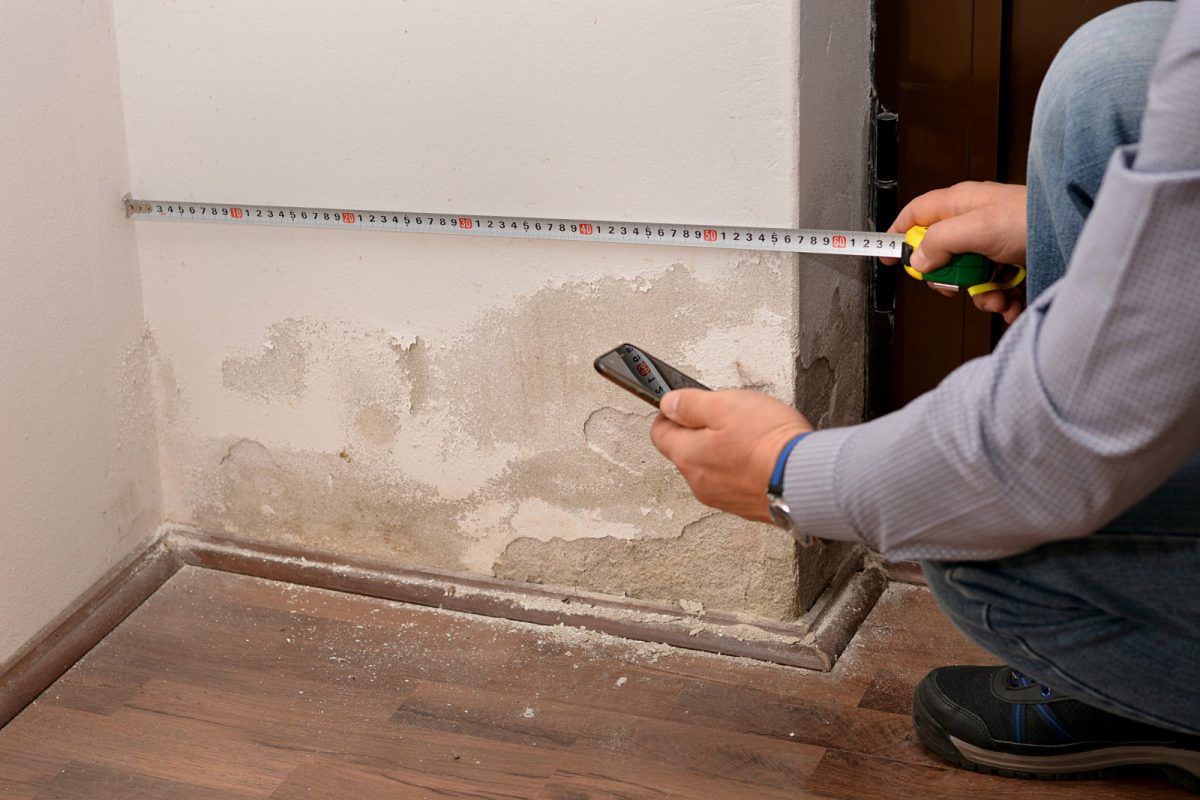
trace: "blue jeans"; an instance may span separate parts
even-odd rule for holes
[[[1019,555],[991,562],[926,562],[924,568],[932,591],[951,619],[979,644],[1040,681],[1098,707],[1155,725],[1200,735],[1200,457],[1195,457],[1161,488],[1100,531],[1088,537],[1049,544]],[[1061,49],[1042,84],[1035,112],[1028,168],[1027,261],[1030,300],[1064,275],[1114,148],[1138,141],[1150,73],[1175,8],[1171,2],[1142,2],[1118,8],[1081,27]]]

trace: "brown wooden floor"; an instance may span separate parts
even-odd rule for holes
[[[891,586],[832,673],[825,674],[629,642],[583,632],[499,621],[186,567],[0,734],[0,797],[24,800],[70,798],[205,800],[212,798],[503,798],[678,797],[701,798],[1186,798],[1157,779],[1058,784],[1007,780],[949,769],[931,758],[915,739],[908,716],[912,687],[928,668],[950,662],[991,663],[944,621],[924,588],[897,584]]]

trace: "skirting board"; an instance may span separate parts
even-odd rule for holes
[[[531,623],[579,627],[631,639],[828,671],[880,596],[888,581],[886,570],[860,553],[847,560],[817,602],[799,621],[788,623],[733,612],[711,611],[693,615],[674,605],[454,572],[404,567],[317,551],[274,546],[186,528],[167,529],[141,552],[115,568],[69,610],[0,668],[0,728],[6,724],[73,665],[183,566],[194,566],[294,584]]]

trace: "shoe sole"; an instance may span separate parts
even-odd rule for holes
[[[1112,778],[1129,768],[1147,768],[1161,771],[1173,784],[1200,794],[1200,752],[1157,746],[1121,746],[1053,756],[1031,756],[1014,754],[977,747],[948,734],[926,709],[918,695],[913,704],[914,727],[924,745],[942,758],[965,769],[1008,777],[1056,780]]]

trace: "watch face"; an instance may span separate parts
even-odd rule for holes
[[[790,530],[793,526],[793,522],[790,516],[790,510],[781,498],[772,498],[770,502],[769,509],[771,516],[777,526]]]
[[[782,498],[772,496],[770,500],[769,511],[776,525],[791,534],[801,547],[806,548],[812,545],[815,541],[812,536],[802,532],[796,525],[790,514],[790,510]]]

